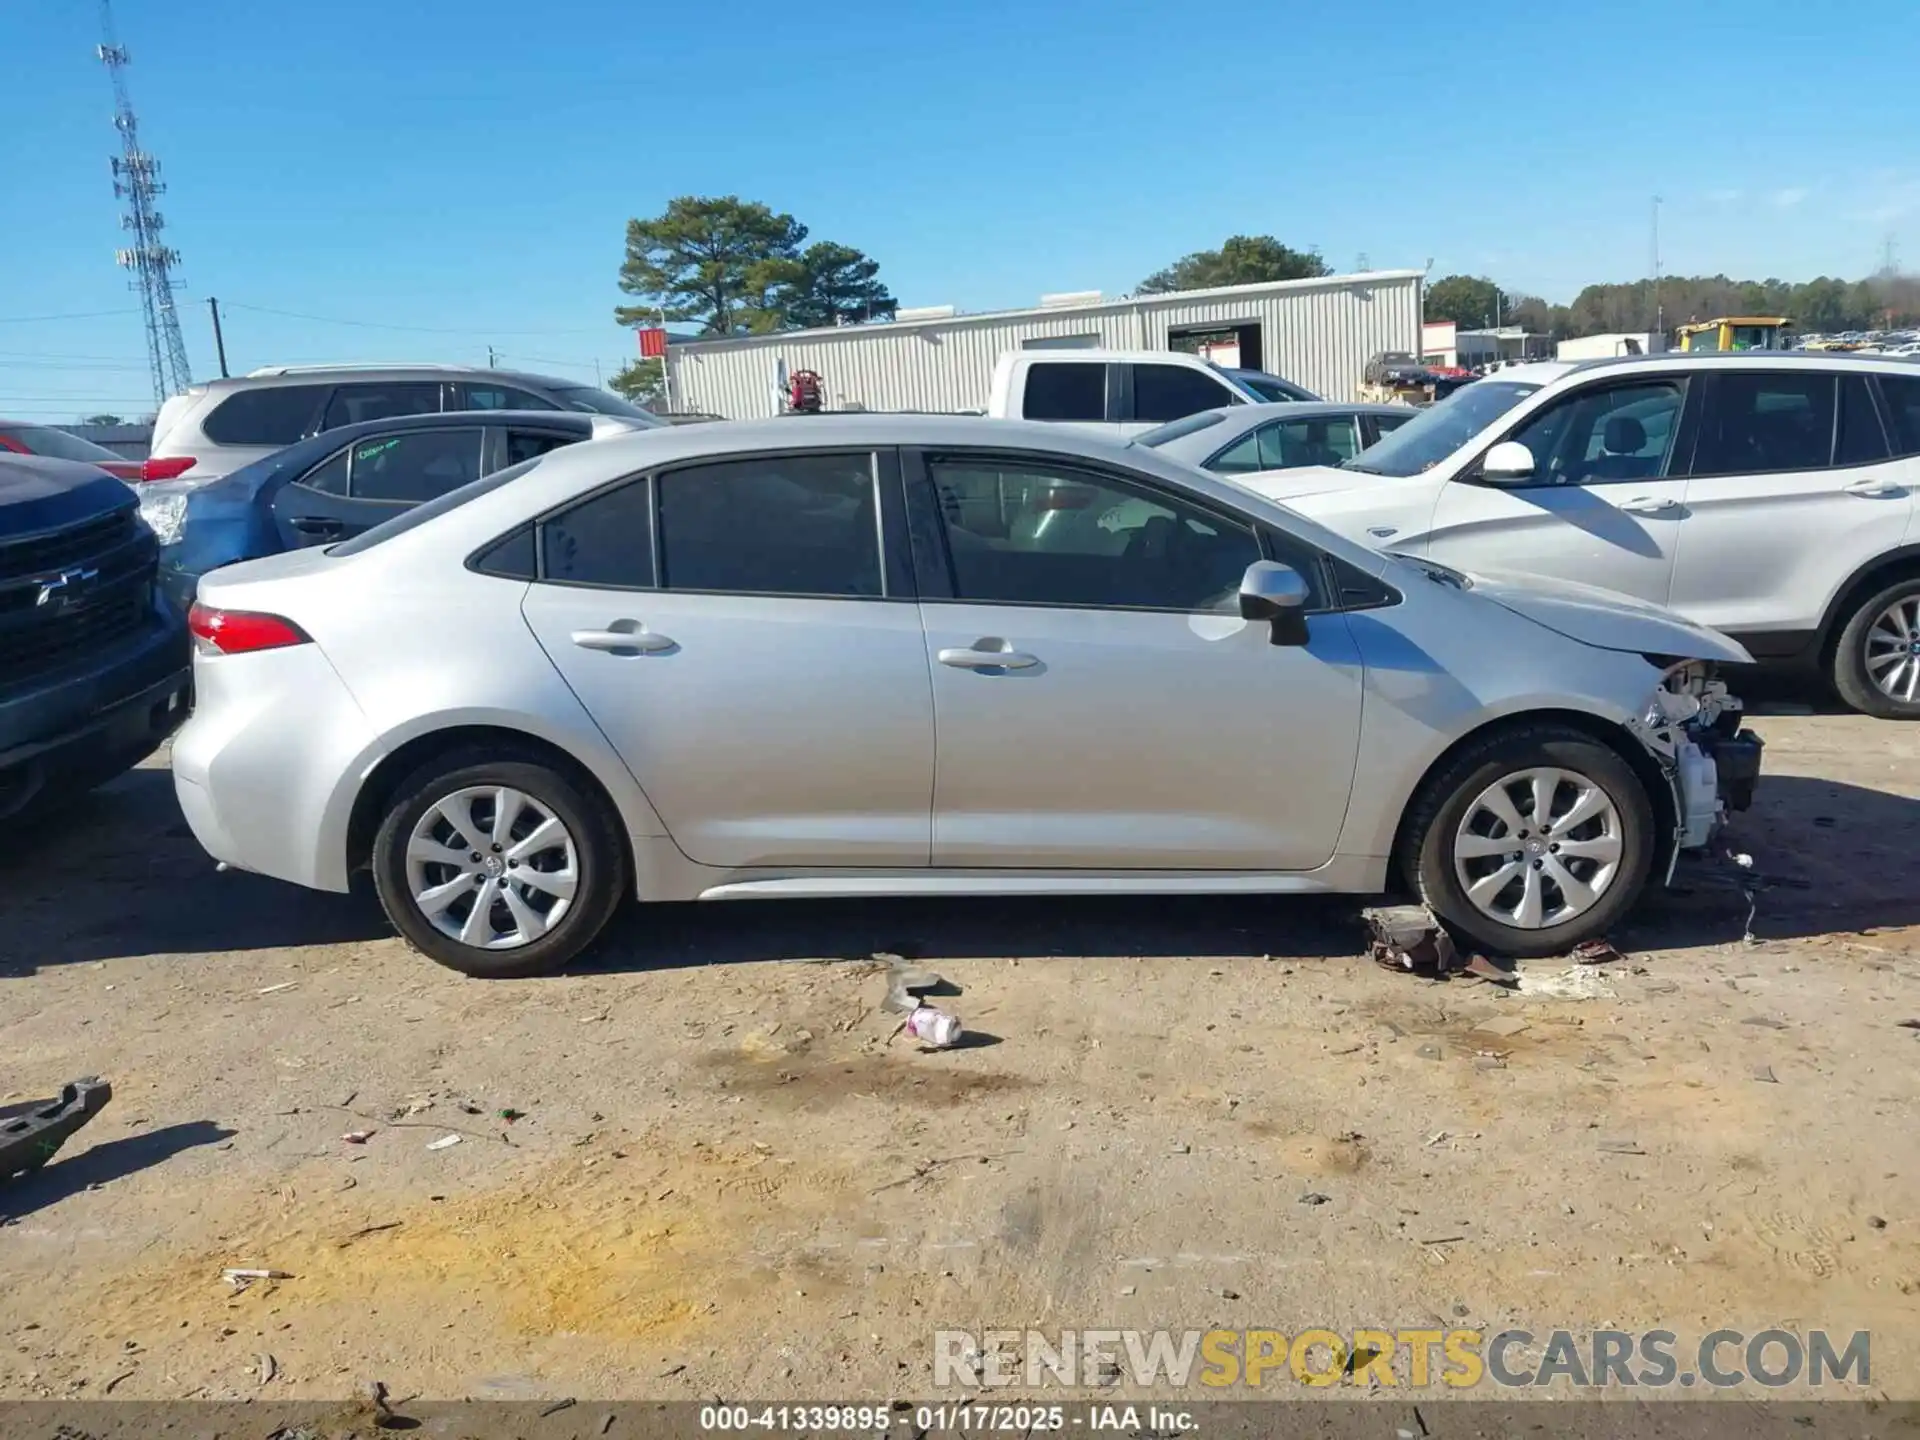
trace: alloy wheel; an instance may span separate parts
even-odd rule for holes
[[[522,791],[507,786],[460,788],[429,806],[410,832],[405,854],[408,888],[418,913],[443,934],[466,945],[492,950],[516,949],[538,940],[562,920],[573,904],[580,871],[576,841],[553,809]]]
[[[1875,686],[1888,697],[1904,704],[1913,704],[1920,696],[1920,596],[1909,595],[1896,600],[1878,615],[1864,636],[1866,672]]]
[[[1623,820],[1613,797],[1585,775],[1557,768],[1537,767],[1511,773],[1484,789],[1467,808],[1454,837],[1453,864],[1466,898],[1479,911],[1506,926],[1534,931],[1566,923],[1593,908],[1616,880],[1624,851]]]

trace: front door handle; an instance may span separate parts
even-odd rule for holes
[[[1864,479],[1844,486],[1845,493],[1860,496],[1874,498],[1896,497],[1905,493],[1905,487],[1891,481],[1876,479]]]
[[[1619,508],[1626,513],[1651,515],[1675,512],[1682,508],[1679,502],[1671,498],[1644,496],[1634,498],[1622,503]]]
[[[648,630],[632,622],[615,622],[615,627],[602,630],[578,630],[571,632],[570,638],[575,645],[587,649],[615,653],[659,653],[675,649],[677,644],[668,637]],[[617,628],[623,624],[631,625],[633,628]]]
[[[941,664],[955,668],[974,670],[1000,669],[1011,670],[1032,668],[1040,663],[1037,656],[1013,650],[1004,640],[981,639],[971,647],[942,648],[937,653],[937,659]]]
[[[329,517],[299,516],[292,519],[290,523],[292,528],[303,535],[318,538],[337,538],[343,534],[345,525],[340,521]]]

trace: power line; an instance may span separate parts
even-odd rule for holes
[[[142,313],[134,309],[118,309],[114,310],[87,312],[77,312],[62,314],[30,316],[0,317],[0,324],[20,324],[54,322],[70,320],[127,316]]]
[[[512,330],[492,327],[466,328],[429,327],[323,316],[222,299],[223,308],[241,310],[317,323],[402,332],[456,336],[518,336],[606,335],[611,327],[597,327],[590,329]]]

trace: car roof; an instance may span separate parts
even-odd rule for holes
[[[1602,357],[1585,361],[1511,367],[1497,373],[1502,378],[1531,378],[1529,372],[1551,370],[1561,373],[1630,368],[1653,372],[1696,365],[1770,369],[1830,369],[1834,366],[1880,368],[1896,373],[1910,373],[1916,368],[1904,358],[1880,353],[1805,351],[1745,351],[1668,352],[1655,355]]]
[[[454,364],[413,364],[367,365],[262,366],[246,374],[197,382],[211,389],[230,390],[281,384],[322,383],[349,379],[363,381],[454,378],[463,379],[481,378],[522,385],[535,385],[556,389],[582,389],[584,382],[530,372]]]

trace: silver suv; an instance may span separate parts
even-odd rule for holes
[[[153,458],[183,458],[194,462],[180,478],[193,483],[224,476],[297,441],[340,426],[423,413],[484,410],[561,410],[612,415],[647,425],[664,423],[648,412],[607,391],[575,381],[521,372],[463,366],[292,366],[257,369],[244,376],[201,382],[165,402],[156,419],[150,453]]]

